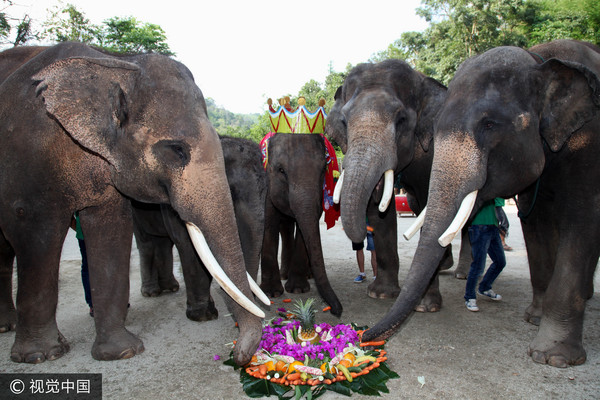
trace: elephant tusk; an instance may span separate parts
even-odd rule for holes
[[[211,251],[200,229],[194,223],[186,222],[186,226],[191,239],[200,258],[213,277],[225,291],[234,300],[249,312],[261,318],[265,318],[264,312],[255,304],[244,295],[234,284],[219,265]]]
[[[343,169],[338,180],[335,186],[333,194],[333,200],[334,204],[339,204],[340,200],[342,184],[343,182],[344,171]]]
[[[389,205],[392,198],[393,192],[394,171],[392,169],[385,171],[384,178],[384,189],[383,193],[382,198],[379,205],[379,211],[382,212],[386,211]]]
[[[259,299],[266,305],[270,306],[271,305],[271,301],[254,280],[249,274],[247,271],[247,274],[251,290],[257,297]]]
[[[454,238],[462,229],[466,223],[471,213],[474,206],[478,191],[476,190],[467,195],[463,200],[456,215],[454,219],[446,231],[442,234],[438,240],[438,243],[443,247],[447,247]]]
[[[425,215],[427,207],[424,207],[423,209],[411,226],[407,229],[403,235],[406,241],[410,240],[423,225],[424,223]]]

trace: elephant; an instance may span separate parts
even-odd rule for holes
[[[387,338],[399,329],[424,291],[448,242],[465,221],[469,222],[484,202],[497,197],[509,198],[516,196],[530,269],[533,299],[525,313],[526,321],[539,325],[537,335],[527,349],[533,361],[559,367],[585,363],[586,354],[582,341],[583,320],[586,301],[593,295],[593,277],[600,254],[600,210],[597,205],[600,194],[600,115],[600,48],[587,43],[567,40],[560,40],[534,46],[529,51],[516,47],[495,48],[462,63],[448,87],[448,94],[437,119],[434,135],[434,156],[426,215],[420,238],[403,291],[385,316],[363,335],[363,341]]]
[[[374,229],[374,238],[378,268],[377,279],[368,286],[367,294],[374,298],[396,298],[401,290],[398,281],[399,266],[395,201],[388,206],[392,194],[391,185],[385,190],[384,175],[400,176],[400,182],[407,192],[407,198],[411,209],[418,215],[426,205],[430,174],[433,157],[433,125],[436,115],[446,96],[446,87],[415,70],[402,60],[388,60],[374,64],[359,64],[351,70],[341,87],[337,90],[334,104],[329,114],[326,127],[326,134],[339,144],[345,154],[343,162],[343,174],[336,188],[339,198],[342,223],[347,236],[354,242],[362,242],[366,235],[366,215],[369,223]],[[416,309],[421,312],[438,311],[442,305],[437,277],[432,282],[430,289]],[[440,264],[440,268],[446,269],[453,265],[452,254],[449,250],[445,259]],[[470,250],[467,239],[463,248]]]
[[[141,292],[145,296],[158,296],[164,291],[178,291],[179,284],[173,274],[173,245],[175,244],[179,253],[187,295],[187,304],[186,315],[190,320],[199,321],[213,320],[219,316],[210,293],[212,278],[196,254],[183,222],[171,206],[133,202],[134,235],[140,256],[140,267],[142,282]],[[246,267],[251,277],[256,280],[258,272],[264,229],[264,213],[267,184],[266,173],[261,162],[261,154],[258,144],[246,139],[220,136],[220,140],[223,152],[227,177],[232,198],[235,215]]]
[[[276,133],[268,141],[268,162],[266,168],[268,179],[268,188],[265,209],[265,227],[261,258],[261,290],[273,297],[280,296],[283,292],[277,257],[280,230],[282,234],[284,251],[291,248],[289,258],[284,253],[283,260],[290,259],[285,291],[292,293],[302,293],[310,290],[306,265],[310,265],[310,269],[320,296],[331,308],[331,313],[339,317],[342,313],[343,308],[329,281],[326,273],[319,227],[319,221],[323,211],[323,185],[327,164],[327,151],[323,137],[318,134],[298,134]],[[291,243],[295,225],[297,226],[294,243]]]
[[[0,85],[0,159],[3,172],[0,176],[0,250],[2,298],[0,326],[11,328],[16,317],[16,330],[10,358],[16,362],[36,363],[59,358],[69,350],[69,344],[58,328],[55,317],[58,298],[58,271],[62,246],[74,213],[78,211],[86,243],[95,316],[96,335],[91,354],[98,361],[133,357],[145,350],[142,341],[125,328],[129,290],[129,263],[133,231],[130,199],[144,202],[170,204],[187,225],[201,256],[210,262],[216,279],[223,282],[231,297],[228,301],[241,328],[233,359],[240,364],[247,364],[260,342],[264,311],[248,298],[256,287],[248,279],[227,183],[223,155],[217,133],[209,121],[204,97],[186,66],[165,56],[156,54],[112,55],[79,43],[66,42],[54,46],[12,49],[0,53],[0,71],[4,71]],[[16,311],[11,297],[7,296],[15,257],[17,261],[18,282]]]

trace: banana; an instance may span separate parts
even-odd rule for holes
[[[348,382],[352,382],[353,379],[350,373],[347,368],[343,365],[342,364],[338,364],[337,363],[336,368],[343,373],[346,378]]]

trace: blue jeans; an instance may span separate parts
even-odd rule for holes
[[[479,291],[483,292],[491,289],[494,282],[506,265],[506,261],[502,243],[499,233],[498,227],[491,225],[473,225],[468,228],[473,260],[470,269],[467,280],[464,299],[467,300],[476,298],[475,288],[478,280],[485,268],[486,261],[486,257],[489,253],[492,263],[485,274],[479,285]]]
[[[85,300],[89,307],[93,307],[91,295],[91,292],[89,278],[89,272],[87,258],[87,254],[84,240],[78,239],[79,246],[82,258],[81,272],[82,282],[84,290]]]

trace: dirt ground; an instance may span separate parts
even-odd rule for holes
[[[559,369],[534,363],[527,355],[528,346],[538,328],[523,321],[522,316],[532,297],[525,249],[515,206],[506,206],[511,226],[508,242],[515,250],[507,253],[507,266],[493,288],[504,297],[500,302],[479,300],[480,312],[474,313],[465,310],[463,296],[465,281],[454,279],[451,269],[440,277],[440,285],[444,301],[441,313],[413,315],[403,329],[392,338],[386,347],[389,353],[389,367],[401,376],[388,382],[390,393],[382,396],[386,399],[600,399],[600,279],[596,276],[596,294],[587,304],[583,338],[588,360],[581,366]],[[95,334],[93,319],[88,315],[80,279],[80,255],[74,235],[69,233],[63,253],[60,276],[60,294],[57,316],[58,326],[71,345],[70,353],[57,360],[31,365],[13,363],[9,357],[15,333],[0,334],[0,373],[101,373],[103,377],[103,399],[246,399],[239,382],[239,373],[213,359],[216,354],[225,359],[229,353],[228,343],[236,338],[237,332],[217,288],[212,289],[220,314],[219,320],[201,323],[192,322],[185,317],[185,289],[178,262],[175,271],[182,286],[180,292],[155,298],[143,298],[140,293],[139,259],[136,249],[132,254],[130,309],[126,326],[144,341],[146,352],[131,359],[111,362],[95,361],[90,353]],[[394,301],[370,299],[366,294],[367,283],[356,284],[352,281],[357,272],[354,252],[339,223],[327,232],[322,222],[322,240],[329,277],[345,309],[341,321],[327,313],[319,313],[318,321],[351,323],[373,326]],[[409,243],[399,238],[400,280],[402,284],[418,240],[416,236]],[[404,216],[399,218],[399,237],[415,218]],[[285,305],[279,297],[266,316],[274,315],[277,308]],[[336,399],[344,396],[329,392],[322,399]],[[314,288],[300,297],[319,297]],[[367,251],[367,277],[372,279]],[[454,245],[456,258],[460,241],[456,238]],[[424,378],[424,386],[419,381],[419,376]],[[288,295],[294,299],[301,295]]]

